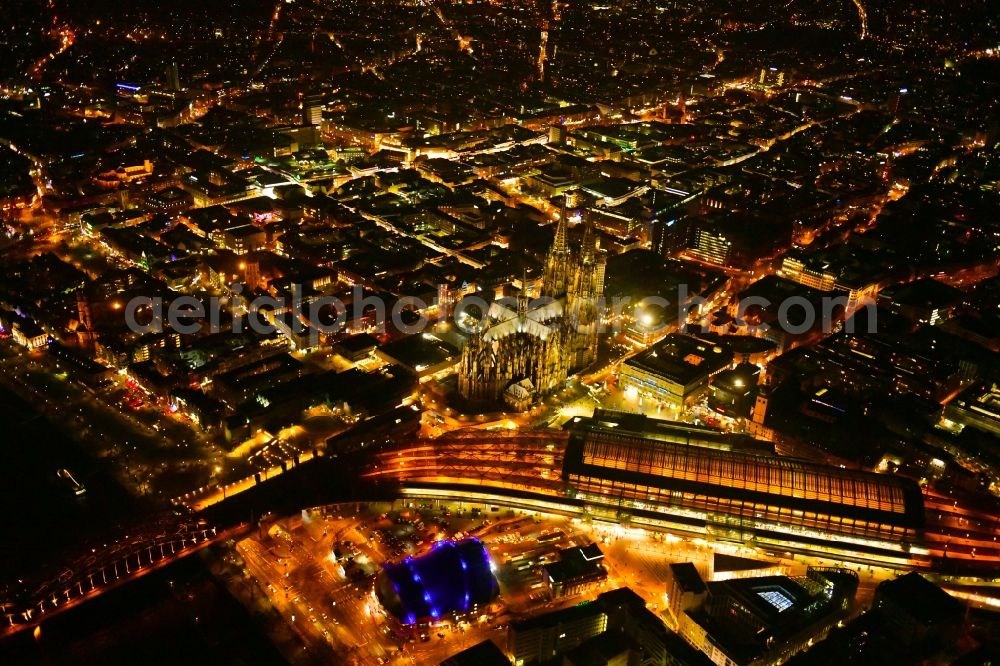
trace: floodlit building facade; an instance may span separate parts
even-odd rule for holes
[[[727,450],[698,445],[689,439],[654,438],[620,428],[612,413],[603,413],[573,430],[567,445],[562,475],[570,495],[582,501],[594,515],[614,514],[616,519],[706,533],[717,538],[743,542],[752,541],[783,550],[805,543],[813,550],[825,548],[860,551],[905,558],[909,546],[920,539],[923,523],[923,506],[920,488],[909,479],[852,470],[748,450]]]

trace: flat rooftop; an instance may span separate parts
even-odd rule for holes
[[[733,359],[733,353],[727,346],[706,341],[690,336],[679,334],[670,334],[654,346],[629,359],[625,364],[684,386],[689,385],[730,364]]]

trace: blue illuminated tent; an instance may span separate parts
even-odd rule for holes
[[[488,554],[483,544],[476,538],[457,541],[439,541],[429,553],[417,558],[409,558],[399,563],[386,565],[376,581],[376,595],[387,610],[407,625],[424,620],[434,620],[454,612],[463,613],[488,604],[498,596],[499,589],[491,568]]]

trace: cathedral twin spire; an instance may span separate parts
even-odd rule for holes
[[[596,235],[590,223],[585,224],[583,236],[579,252],[574,254],[570,249],[568,239],[568,209],[564,198],[556,229],[553,244],[546,258],[543,274],[542,295],[546,297],[565,300],[563,306],[563,326],[568,328],[566,341],[569,367],[574,368],[589,365],[597,356],[597,334],[603,291],[605,260],[598,252]]]
[[[545,262],[542,281],[542,297],[557,298],[563,296],[566,292],[570,277],[570,264],[571,254],[568,242],[568,210],[565,197],[562,204],[553,242]]]
[[[473,332],[463,352],[459,368],[459,392],[464,399],[480,405],[495,404],[510,384],[528,378],[538,394],[547,394],[561,387],[572,370],[588,365],[596,359],[605,262],[597,250],[596,236],[589,224],[585,227],[582,245],[578,253],[570,249],[568,234],[568,211],[564,200],[551,249],[546,257],[542,278],[541,296],[561,301],[561,322],[555,326],[530,322],[526,275],[522,280],[522,288],[517,303],[516,325],[512,327],[501,321],[490,332],[503,328],[499,335],[486,335],[482,324]]]

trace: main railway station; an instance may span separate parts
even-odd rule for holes
[[[769,443],[688,424],[662,421],[631,414],[599,410],[590,418],[576,418],[565,430],[501,434],[478,432],[416,442],[408,447],[381,454],[369,477],[399,483],[401,497],[466,501],[575,516],[721,541],[752,543],[765,550],[793,552],[902,565],[926,558],[923,496],[917,482],[904,477],[862,471],[777,455]]]
[[[614,511],[618,517],[702,532],[718,538],[783,546],[791,544],[822,548],[833,542],[861,547],[869,551],[904,552],[921,539],[924,517],[921,488],[910,479],[854,470],[768,454],[755,445],[735,439],[732,447],[706,446],[699,442],[697,432],[680,424],[665,431],[675,433],[675,441],[622,427],[610,413],[599,414],[582,422],[570,434],[563,461],[563,476],[570,494],[597,512]]]

